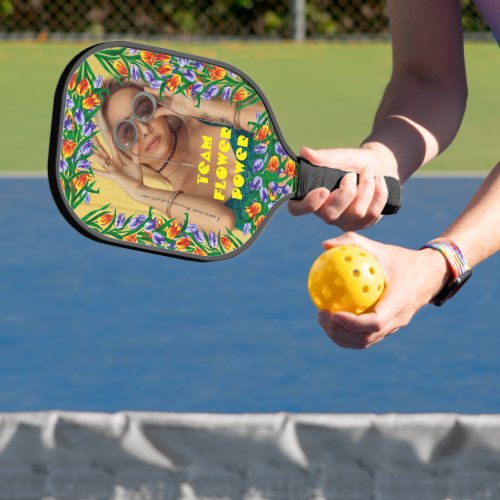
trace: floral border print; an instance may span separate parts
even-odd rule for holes
[[[273,206],[292,191],[297,173],[297,163],[287,153],[277,136],[276,130],[259,94],[246,80],[233,71],[213,64],[166,53],[127,47],[112,47],[99,50],[88,56],[73,73],[66,90],[62,139],[59,157],[59,179],[63,195],[76,216],[88,228],[112,239],[181,253],[194,258],[221,256],[235,251],[249,240],[259,227]],[[170,106],[165,113],[179,113],[178,109],[190,109],[189,114],[181,117],[185,140],[184,163],[178,163],[185,171],[182,186],[171,185],[154,198],[167,200],[164,205],[147,202],[127,208],[106,197],[100,181],[104,177],[103,150],[117,152],[109,142],[115,136],[103,130],[102,105],[111,101],[113,80],[115,90],[128,85],[134,89],[140,87],[154,96],[158,103],[167,102]],[[230,225],[216,225],[202,216],[198,205],[190,203],[201,198],[217,212],[233,214]],[[184,199],[185,212],[178,208],[175,216],[171,214],[172,203]],[[139,158],[141,170],[160,170],[143,160],[141,148]],[[133,189],[150,190],[140,177]],[[117,189],[126,184],[115,177]],[[120,150],[117,155],[122,158],[126,155]],[[137,115],[128,118],[134,122]]]

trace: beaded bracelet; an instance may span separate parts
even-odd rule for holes
[[[434,305],[441,306],[447,300],[453,296],[465,283],[470,277],[472,273],[471,269],[459,247],[451,240],[447,238],[436,238],[425,244],[421,249],[428,248],[438,251],[443,255],[447,262],[453,276],[438,294],[431,301]]]
[[[451,240],[447,238],[436,238],[425,244],[422,248],[430,248],[438,251],[443,254],[449,265],[454,278],[456,278],[462,275],[467,271],[471,269],[470,268],[460,248]]]
[[[175,191],[168,202],[166,209],[166,214],[169,219],[171,218],[171,216],[170,211],[173,203],[177,196],[184,192],[181,190],[177,191]]]

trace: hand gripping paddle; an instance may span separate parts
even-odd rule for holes
[[[304,198],[309,191],[322,186],[334,191],[347,172],[333,168],[314,166],[292,153],[284,140],[265,96],[251,79],[232,66],[212,60],[128,42],[108,42],[88,48],[73,59],[62,74],[56,91],[49,159],[49,180],[54,199],[65,218],[82,233],[98,241],[152,252],[204,261],[224,259],[238,254],[253,242],[266,222],[285,200]],[[386,176],[389,195],[383,214],[394,214],[400,207],[401,190],[399,181]]]

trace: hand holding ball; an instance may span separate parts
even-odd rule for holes
[[[377,303],[385,287],[385,280],[383,270],[380,264],[370,253],[363,249],[355,246],[341,246],[331,248],[318,257],[311,267],[308,280],[308,290],[314,304],[320,309],[324,309],[334,312],[346,311],[358,314],[366,312]]]

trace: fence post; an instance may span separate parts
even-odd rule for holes
[[[297,42],[303,42],[306,37],[306,0],[293,0],[293,13],[294,35],[294,40]]]

